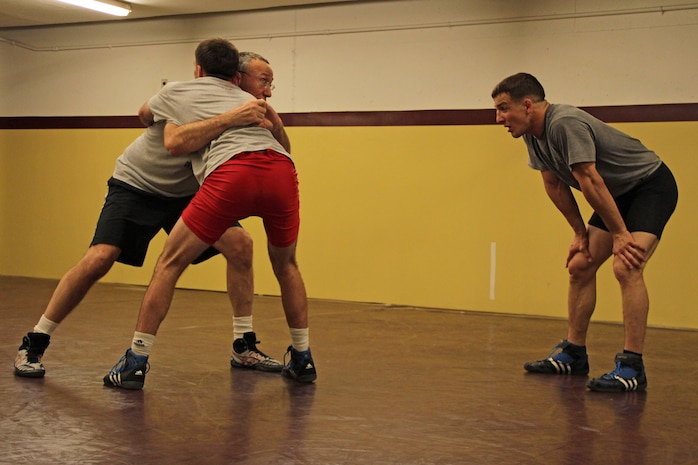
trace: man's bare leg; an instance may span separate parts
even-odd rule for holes
[[[313,382],[317,377],[315,366],[309,347],[308,310],[306,290],[297,262],[295,253],[296,247],[295,243],[288,247],[277,247],[269,244],[268,249],[272,267],[281,289],[282,302],[293,344],[288,348],[292,359],[283,369],[282,374],[287,377],[302,382]]]
[[[120,248],[111,245],[99,244],[90,247],[81,260],[63,275],[56,288],[44,312],[35,326],[24,338],[16,356],[14,366],[16,376],[38,378],[45,376],[45,369],[42,363],[44,353],[50,342],[50,337],[59,324],[71,313],[84,298],[90,288],[110,270],[120,253]]]
[[[166,316],[169,310],[177,281],[188,265],[209,246],[199,239],[184,223],[180,218],[171,232],[167,240],[163,251],[158,260],[151,280],[142,302],[131,346],[122,358],[103,379],[105,385],[111,387],[119,387],[127,389],[142,389],[148,368],[148,358],[156,335],[160,325]]]
[[[253,319],[252,315],[253,307],[254,280],[253,267],[253,241],[249,234],[242,227],[232,227],[227,229],[221,238],[213,245],[225,256],[227,263],[227,293],[233,309],[233,340],[230,363],[232,367],[253,369],[266,372],[280,372],[283,367],[282,363],[259,350],[257,346],[259,342],[253,328]]]

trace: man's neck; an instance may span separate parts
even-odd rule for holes
[[[548,109],[550,105],[548,101],[544,100],[537,103],[536,101],[532,116],[533,122],[532,120],[531,134],[537,138],[541,138],[543,135],[545,127],[545,119]]]

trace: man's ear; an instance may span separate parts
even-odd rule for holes
[[[231,80],[231,82],[235,85],[239,87],[240,84],[242,79],[242,73],[238,71],[237,71]]]
[[[203,69],[200,65],[196,65],[195,70],[195,78],[200,78],[205,76]]]
[[[532,99],[530,98],[524,98],[523,102],[522,102],[526,110],[526,113],[529,114],[534,110],[534,105],[535,105]]]

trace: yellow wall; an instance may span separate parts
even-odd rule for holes
[[[565,255],[572,232],[544,194],[539,174],[528,168],[523,141],[513,140],[500,126],[443,126],[435,127],[288,127],[301,183],[301,234],[299,246],[300,263],[310,297],[466,310],[565,317],[566,285]],[[90,241],[116,157],[142,131],[137,129],[88,129],[80,130],[2,130],[0,134],[0,275],[58,278],[81,257]],[[646,273],[652,303],[650,325],[698,329],[698,317],[691,307],[698,297],[693,259],[697,217],[691,212],[698,199],[694,180],[698,165],[692,145],[698,122],[616,124],[658,152],[676,174],[680,191],[679,206]],[[259,219],[243,221],[255,238],[256,293],[279,295],[266,257],[265,238]],[[220,257],[189,269],[180,281],[180,287],[224,290],[224,262]],[[596,321],[620,321],[619,290],[607,264],[601,271]],[[165,238],[158,236],[152,245],[145,267],[137,269],[117,264],[104,281],[146,285]],[[496,273],[491,281],[492,243],[496,250]]]

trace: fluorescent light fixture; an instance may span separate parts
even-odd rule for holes
[[[127,16],[131,11],[130,5],[126,3],[114,0],[57,0],[59,1],[70,4],[117,16]]]

